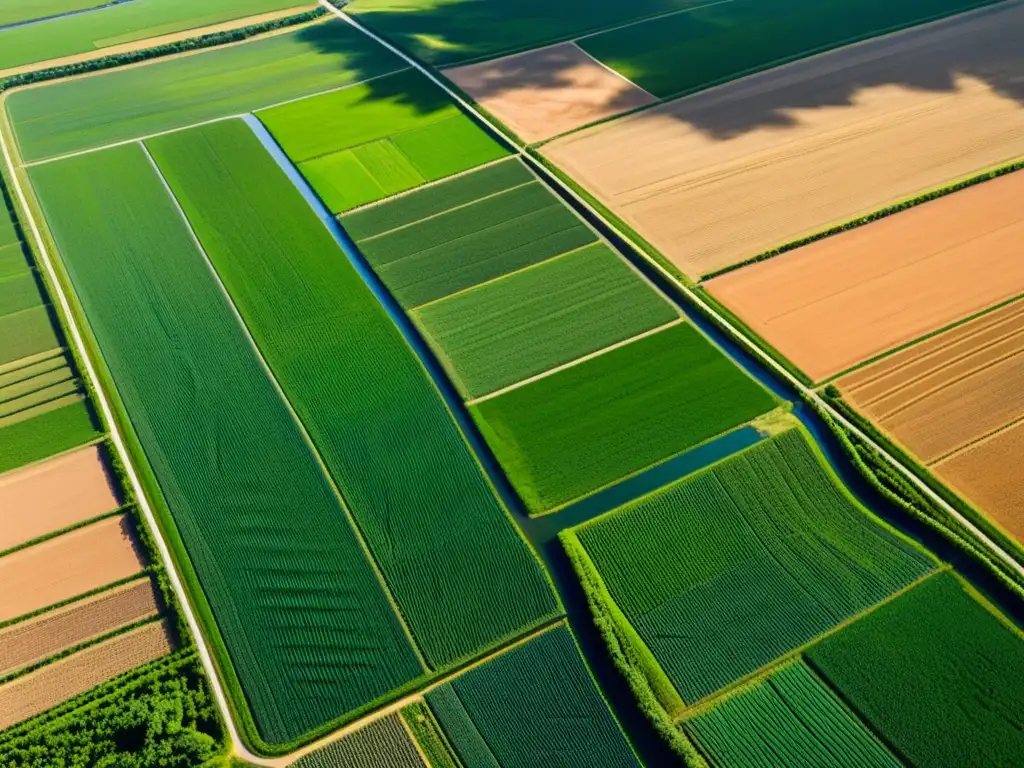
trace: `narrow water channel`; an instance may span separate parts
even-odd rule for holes
[[[135,2],[138,0],[110,0],[104,3],[97,0],[97,4],[92,7],[80,9],[33,19],[30,19],[6,25],[0,25],[0,33],[5,31],[42,23],[58,19],[102,11],[113,7],[131,2]]]
[[[558,511],[538,518],[530,518],[474,423],[461,398],[420,333],[377,276],[343,228],[325,206],[260,121],[251,114],[244,119],[334,237],[346,255],[421,360],[516,523],[540,555],[564,604],[567,618],[591,671],[634,747],[647,767],[683,767],[639,709],[629,688],[609,658],[605,644],[594,626],[586,599],[557,537],[559,531],[575,526],[640,497],[758,442],[763,437],[755,428],[745,425]],[[781,399],[793,402],[793,413],[809,431],[840,478],[864,505],[935,552],[1024,625],[1024,614],[1018,602],[983,569],[937,535],[911,519],[879,495],[852,466],[831,431],[791,388],[696,310],[647,261],[576,205],[575,201],[545,177],[552,189],[607,238],[671,300],[684,314],[746,372]]]

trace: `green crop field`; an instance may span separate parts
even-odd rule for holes
[[[696,702],[801,645],[927,574],[935,565],[930,556],[883,525],[847,494],[799,429],[792,429],[578,529],[577,535],[614,600],[647,645],[685,703]]]
[[[710,710],[687,721],[686,727],[718,768],[900,768],[901,764],[835,696],[821,680],[803,662],[796,662],[724,701]]]
[[[10,94],[5,104],[24,160],[32,161],[187,126],[193,123],[235,115],[345,85],[400,68],[401,60],[341,21],[331,20],[273,36],[179,58],[96,74],[83,79],[59,82]]]
[[[949,573],[938,575],[809,650],[808,659],[871,726],[911,764],[919,768],[944,768],[948,766],[979,766],[1009,768],[1019,766],[1024,747],[1024,639],[969,594],[958,579]]]
[[[0,280],[19,275],[29,270],[31,266],[25,254],[24,250],[19,242],[14,242],[9,245],[4,246],[0,246]]]
[[[628,3],[602,2],[596,3],[591,0],[508,0],[504,2],[476,2],[469,0],[357,0],[345,8],[361,22],[422,59],[436,66],[445,66],[472,59],[488,58],[576,37],[585,33],[699,4],[701,0],[634,0]]]
[[[472,405],[470,412],[531,513],[552,509],[646,468],[762,414],[776,406],[773,397],[739,369],[692,326],[686,323],[667,329],[501,395]]]
[[[87,403],[82,400],[0,429],[0,473],[31,463],[84,444],[98,437],[97,423]]]
[[[428,693],[426,699],[466,768],[535,768],[539,766],[560,766],[564,768],[639,768],[638,762],[601,695],[580,656],[571,632],[561,625]]]
[[[426,757],[431,768],[461,768],[452,750],[447,743],[434,716],[424,700],[417,700],[402,709],[401,716],[411,731],[415,740]]]
[[[0,280],[0,317],[37,307],[43,304],[43,298],[39,290],[34,273],[27,272]]]
[[[403,307],[410,309],[597,241],[597,235],[516,160],[501,163],[341,218],[341,222],[383,282]]]
[[[427,768],[396,713],[372,722],[350,735],[308,754],[292,764],[292,768]]]
[[[63,18],[52,19],[6,30],[0,30],[0,70],[77,54],[87,53],[150,38],[218,24],[239,18],[311,4],[302,0],[133,0],[117,6]],[[80,7],[99,6],[103,0],[81,1],[48,2],[53,8],[45,8],[35,14],[35,18]],[[6,13],[4,7],[0,7],[0,25]]]
[[[470,119],[443,91],[415,69],[408,69],[365,83],[259,112],[258,116],[331,210],[337,213],[396,194],[503,157],[509,153]]]
[[[152,139],[149,146],[270,367],[311,436],[355,518],[430,667],[438,670],[558,613],[556,601],[536,558],[509,520],[432,381],[387,314],[316,215],[245,123],[238,119]]]
[[[57,348],[61,346],[46,306],[37,306],[32,308],[0,317],[0,339],[4,340],[0,348],[0,366],[38,353]]]
[[[628,266],[615,252],[601,242],[415,310],[412,314],[463,393],[471,397],[482,396],[679,318],[675,309]]]
[[[104,4],[107,0],[1,0],[0,5],[0,27],[6,26],[18,23],[96,7]]]
[[[810,4],[802,0],[733,0],[725,3],[709,3],[703,7],[586,38],[578,42],[585,51],[652,94],[664,98],[701,89],[752,72],[935,17],[949,15],[986,4],[989,0],[821,0]]]
[[[376,698],[422,674],[411,647],[326,478],[301,435],[287,407],[271,383],[168,193],[139,145],[128,145],[33,168],[31,175],[48,222],[92,330],[208,600],[259,731],[271,743],[287,741]]]

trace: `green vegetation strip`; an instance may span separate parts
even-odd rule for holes
[[[401,67],[401,61],[358,31],[336,19],[234,46],[11,93],[5,104],[24,160],[34,161],[247,112],[379,75]]]
[[[43,304],[43,298],[40,292],[34,273],[28,272],[0,280],[0,317],[29,309]]]
[[[870,607],[929,572],[936,565],[930,555],[889,529],[853,500],[800,429],[792,429],[577,530],[578,538],[601,576],[609,595],[654,655],[685,702],[693,704]]]
[[[486,168],[340,219],[343,226],[349,230],[363,254],[398,302],[408,310],[597,241],[597,235],[516,160]],[[466,200],[475,193],[478,198]]]
[[[352,734],[347,736],[301,758],[292,764],[292,768],[427,768],[396,713],[374,721]]]
[[[480,429],[532,514],[553,509],[682,452],[772,409],[777,404],[772,396],[737,367],[691,325],[682,323],[470,407]]]
[[[426,694],[426,699],[466,768],[530,768],[558,765],[568,768],[639,768],[638,762],[585,665],[570,631],[563,624]]]
[[[299,168],[330,210],[336,214],[507,156],[508,152],[465,114],[444,92],[416,69],[408,69],[358,85],[262,111],[257,115]]]
[[[451,373],[460,390],[470,398],[484,395],[678,319],[678,312],[606,245],[599,243],[412,311],[412,315]]]
[[[358,525],[431,669],[443,669],[540,623],[559,612],[558,604],[535,556],[513,526],[425,369],[330,233],[247,126],[241,120],[223,122],[150,140],[149,146],[270,367],[316,445]]]
[[[99,424],[89,404],[83,400],[79,401],[0,429],[0,473],[8,471],[87,443],[100,436]]]
[[[130,145],[35,168],[31,174],[49,225],[131,421],[209,603],[230,656],[219,663],[233,666],[262,738],[271,743],[290,740],[379,697],[422,673],[412,650],[328,482],[257,357],[178,212],[141,147]],[[238,692],[235,706],[246,710]]]
[[[108,0],[5,0],[0,6],[0,27],[6,26],[31,20],[45,18],[57,15],[101,6]]]
[[[0,246],[0,280],[22,274],[30,270],[32,266],[25,255],[25,252],[20,242],[15,241],[9,245],[4,246]]]
[[[88,53],[109,47],[218,24],[249,16],[288,9],[305,4],[300,0],[132,0],[116,6],[89,13],[48,20],[0,31],[0,70],[77,54]],[[91,5],[101,5],[103,0],[92,0]]]
[[[4,340],[0,350],[0,366],[29,356],[60,347],[61,343],[52,322],[48,306],[36,306],[25,310],[0,317],[0,339]]]
[[[860,40],[989,4],[993,0],[821,0],[809,5],[803,0],[731,0],[589,37],[577,42],[587,53],[652,94],[664,99],[690,93],[746,75]]]
[[[775,768],[779,766],[817,768],[898,768],[902,765],[834,695],[827,686],[803,662],[796,662],[724,701],[712,709],[689,720],[685,725],[719,768]]]
[[[954,575],[942,573],[812,648],[807,655],[810,662],[858,713],[910,764],[920,768],[975,765],[1009,768],[1019,765],[1024,749],[1024,694],[1019,683],[1024,677],[1024,637],[986,606],[981,604]]]
[[[462,768],[461,763],[453,753],[442,733],[438,724],[428,706],[422,701],[417,701],[402,709],[401,715],[425,755],[431,768]]]

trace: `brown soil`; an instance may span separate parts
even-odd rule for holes
[[[166,622],[156,622],[95,645],[10,682],[0,687],[0,730],[41,713],[116,676],[169,653],[172,647]]]
[[[27,614],[138,573],[145,565],[132,537],[130,519],[120,514],[13,553],[0,559],[0,622]]]
[[[1024,422],[1018,424],[935,466],[936,473],[992,518],[1004,529],[1018,540],[1024,542],[1024,485],[1021,481],[1021,461],[1024,456]]]
[[[4,676],[16,670],[50,657],[86,641],[157,614],[159,610],[153,586],[147,577],[23,622],[12,625],[0,630],[0,676]]]
[[[574,43],[569,42],[481,63],[446,70],[445,75],[528,143],[536,142],[656,101],[655,97],[597,62]]]
[[[93,51],[33,63],[0,71],[0,78],[46,68],[62,66],[93,60],[101,57],[136,51],[214,33],[236,29],[301,13],[312,9],[315,5],[306,4],[286,9],[232,20],[219,24],[185,30],[178,32],[144,39],[127,43],[103,47]]]
[[[106,467],[99,447],[93,446],[29,467],[0,476],[0,552],[44,535],[111,511],[119,507],[114,485]]]
[[[1024,171],[990,181],[707,282],[707,289],[812,378],[818,381],[909,341],[1024,292],[1024,259],[1020,258],[1020,243],[1024,241]]]
[[[559,139],[544,147],[543,152],[591,191],[692,279],[807,235],[1024,154],[1024,113],[1019,94],[1020,72],[1024,71],[1024,5],[1015,3],[929,25],[796,62]]]

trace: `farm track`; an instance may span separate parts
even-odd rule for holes
[[[299,757],[340,738],[370,722],[387,716],[409,703],[422,698],[422,691],[410,695],[347,725],[325,738],[283,757],[270,759],[253,755],[241,740],[211,654],[168,547],[145,495],[138,475],[134,468],[105,393],[98,385],[98,376],[62,285],[59,280],[32,210],[26,198],[4,132],[0,131],[0,142],[17,201],[27,217],[33,240],[60,309],[70,329],[70,335],[84,365],[85,373],[94,386],[98,406],[111,431],[111,440],[126,470],[130,484],[139,499],[140,508],[153,535],[186,620],[197,643],[200,658],[212,686],[215,700],[225,720],[229,738],[239,756],[253,764],[267,766],[286,766]],[[926,496],[969,530],[999,558],[1023,577],[1024,568],[869,437],[765,354],[671,273],[645,255],[646,262],[691,302],[711,317],[730,337],[790,386],[876,450],[902,475]],[[428,77],[478,120],[511,145],[509,139],[474,108],[415,60],[371,32],[326,1],[319,2],[332,13],[396,54]],[[571,189],[521,149],[517,154],[545,180],[573,199],[577,204],[640,253],[644,252]],[[466,669],[481,665],[561,623],[565,619],[558,619],[476,661]],[[462,669],[446,677],[435,680],[428,688],[440,685],[466,670]]]

